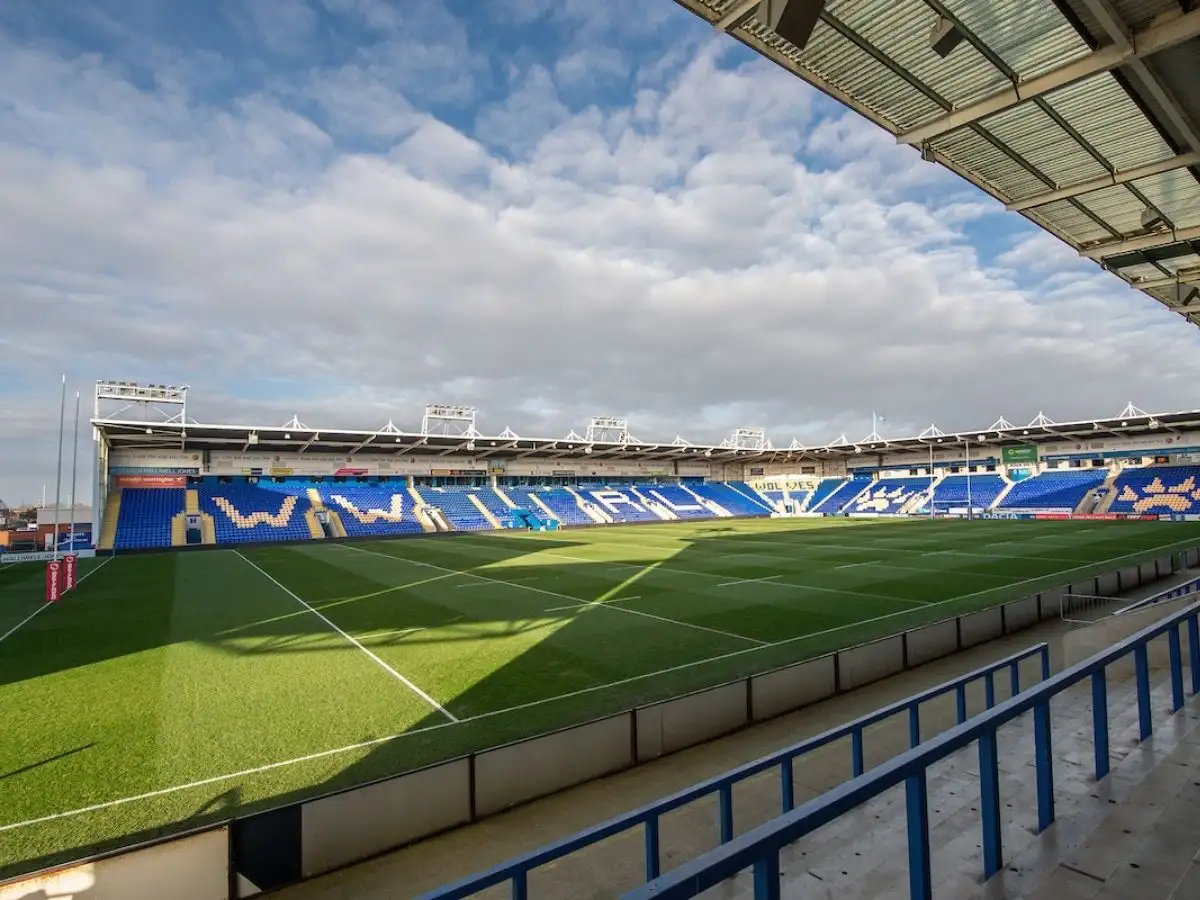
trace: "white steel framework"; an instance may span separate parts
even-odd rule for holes
[[[625,445],[633,442],[629,431],[627,418],[623,417],[601,415],[592,416],[586,430],[585,440],[589,443],[597,443]]]
[[[113,381],[104,380],[95,382],[94,417],[122,421],[169,424],[183,424],[187,422],[187,398],[188,386],[163,385],[151,384],[143,385],[130,381]],[[134,410],[134,415],[125,415],[128,410]]]
[[[428,436],[434,435],[460,437],[476,437],[480,434],[475,428],[477,412],[475,407],[467,406],[430,404],[425,407],[420,434]]]

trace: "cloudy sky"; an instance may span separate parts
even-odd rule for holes
[[[1114,414],[1128,399],[1152,411],[1194,406],[1200,371],[1200,333],[852,114],[713,31],[667,0],[93,0],[3,0],[0,24],[0,498],[31,500],[52,480],[59,372],[87,397],[97,377],[190,384],[197,419],[279,425],[296,413],[309,425],[417,427],[426,401],[478,405],[482,431],[561,436],[594,414],[626,414],[642,439],[718,439],[736,425],[764,425],[777,444],[866,434],[873,410],[888,416],[885,433],[1028,420],[1042,408],[1056,420]]]

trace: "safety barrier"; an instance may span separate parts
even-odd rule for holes
[[[1040,643],[942,684],[883,707],[861,717],[616,818],[471,877],[422,895],[421,900],[459,900],[506,882],[511,884],[513,898],[526,898],[529,872],[621,833],[638,828],[644,829],[644,869],[648,882],[660,876],[659,821],[664,815],[694,802],[717,795],[719,839],[724,845],[733,839],[733,787],[742,780],[778,768],[780,783],[781,813],[793,810],[795,793],[793,763],[799,757],[841,739],[850,738],[852,774],[856,778],[864,773],[864,730],[899,714],[908,717],[910,748],[921,744],[920,704],[954,692],[956,700],[956,716],[958,724],[967,721],[967,687],[983,680],[987,709],[995,707],[995,676],[1007,671],[1012,695],[1020,693],[1020,664],[1027,659],[1040,659],[1040,679],[1050,678],[1049,645]]]
[[[1200,694],[1200,603],[1196,603],[955,727],[811,801],[776,818],[624,895],[625,900],[685,900],[752,868],[755,900],[781,900],[780,850],[896,786],[905,785],[910,894],[913,900],[929,900],[932,896],[931,851],[927,781],[929,767],[962,749],[978,743],[981,793],[980,809],[984,879],[989,879],[1002,869],[1000,774],[997,729],[1026,712],[1033,712],[1038,828],[1039,834],[1055,821],[1055,805],[1050,702],[1053,697],[1088,679],[1091,683],[1095,775],[1098,781],[1110,772],[1106,668],[1132,653],[1134,659],[1140,739],[1147,740],[1153,731],[1148,643],[1163,634],[1168,640],[1172,714],[1185,704],[1181,630],[1186,623],[1192,695]]]
[[[1134,603],[1123,609],[1117,611],[1113,615],[1123,615],[1163,602],[1180,598],[1200,591],[1200,576],[1175,586],[1157,593]]]

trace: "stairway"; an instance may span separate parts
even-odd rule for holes
[[[1104,498],[1094,511],[1098,514],[1107,514],[1117,498],[1118,492],[1115,488],[1115,482],[1119,476],[1120,472],[1113,472],[1106,479],[1102,486],[1107,492]]]
[[[474,493],[467,494],[469,500],[485,518],[493,529],[499,530],[503,527],[496,517]]]
[[[549,506],[545,503],[534,493],[530,491],[529,498],[544,515],[547,521],[553,520],[559,521],[557,516],[553,512]]]
[[[110,490],[106,502],[103,520],[97,545],[97,550],[111,550],[115,541],[117,524],[121,507],[122,488],[116,487]]]
[[[717,517],[732,517],[732,514],[724,507],[714,501],[700,495],[694,491],[685,484],[681,483],[680,487],[694,498],[699,505],[713,513]]]
[[[407,490],[413,502],[413,513],[415,518],[425,532],[432,533],[439,530],[437,526],[429,514],[429,508],[423,498],[414,486],[410,485]]]
[[[610,524],[614,521],[610,515],[593,504],[586,501],[582,495],[574,488],[568,486],[564,489],[574,497],[579,508],[595,522],[598,524]]]
[[[669,510],[657,501],[647,497],[635,487],[631,487],[631,492],[643,505],[648,510],[656,515],[663,520],[678,520],[679,516],[673,511]]]
[[[502,502],[510,509],[516,508],[516,505],[502,488],[498,485],[492,485],[492,489]]]
[[[1006,482],[1006,486],[1002,490],[997,496],[991,505],[990,509],[995,510],[999,509],[1001,503],[1013,488],[1017,482],[1008,479],[1007,475],[1001,475],[1002,479]]]
[[[1093,780],[1090,687],[1086,681],[1053,700],[1051,731],[1054,756],[1056,821],[1043,835],[1037,835],[1037,791],[1033,765],[1033,723],[1029,713],[999,730],[1000,788],[1004,869],[990,881],[981,884],[979,748],[973,744],[928,770],[928,794],[934,898],[986,900],[1021,898],[1028,900],[1129,900],[1167,900],[1185,875],[1198,879],[1192,859],[1200,845],[1200,706],[1194,697],[1169,721],[1156,713],[1156,733],[1144,744],[1139,743],[1136,686],[1132,678],[1119,681],[1109,679],[1111,773],[1100,784]],[[904,789],[888,791],[781,851],[782,896],[819,900],[910,900]],[[753,875],[746,871],[723,885],[722,897],[746,900],[753,896]],[[1153,689],[1152,703],[1159,712],[1169,704],[1170,686],[1166,681]]]

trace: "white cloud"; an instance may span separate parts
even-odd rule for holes
[[[963,231],[1000,214],[996,205],[854,116],[840,114],[777,68],[743,58],[679,10],[670,22],[692,55],[666,64],[669,51],[632,57],[634,93],[591,103],[558,90],[577,48],[568,46],[555,64],[527,63],[497,103],[445,113],[508,62],[471,43],[467,30],[424,0],[411,26],[374,0],[324,0],[322,15],[341,14],[377,39],[290,77],[268,77],[222,99],[188,88],[186,59],[163,82],[135,84],[117,61],[7,41],[0,50],[0,151],[0,270],[6,282],[2,373],[24,390],[0,394],[0,496],[31,498],[46,478],[56,375],[65,364],[79,385],[99,376],[190,383],[201,418],[282,422],[295,413],[313,425],[416,425],[424,401],[478,404],[485,430],[561,435],[597,412],[628,413],[640,437],[712,439],[738,424],[764,424],[779,443],[795,435],[810,443],[867,430],[871,409],[886,410],[891,430],[984,425],[1003,412],[1015,421],[1044,409],[1057,418],[1112,413],[1129,398],[1156,410],[1190,404],[1200,365],[1195,331],[1034,231],[986,267]],[[552,6],[525,3],[527,27],[564,20],[591,34],[625,28],[595,4]],[[438,44],[411,47],[436,32]]]

